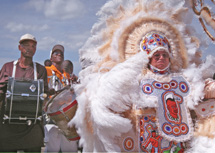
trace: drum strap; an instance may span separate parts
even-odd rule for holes
[[[13,63],[13,68],[12,77],[15,78],[16,66],[16,65],[18,62],[18,60],[15,60]],[[33,62],[34,72],[34,79],[36,82],[37,79],[37,75],[36,64],[37,63]]]

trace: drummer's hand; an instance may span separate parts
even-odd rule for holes
[[[72,82],[73,83],[79,83],[77,82],[78,78],[76,75],[72,74],[72,77],[71,75],[70,79]]]
[[[49,95],[54,95],[56,92],[54,88],[50,88],[52,89],[49,89]]]

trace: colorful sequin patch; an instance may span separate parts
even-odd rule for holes
[[[153,92],[153,88],[150,84],[146,84],[142,87],[142,91],[147,94],[151,94]]]
[[[147,149],[150,145],[154,145],[156,143],[158,144],[160,140],[161,142],[162,137],[158,136],[156,130],[157,130],[156,123],[155,124],[156,119],[155,116],[150,116],[146,115],[148,116],[142,116],[139,120],[140,124],[139,125],[140,134],[139,132],[139,142],[141,151],[146,152],[147,152],[148,149]],[[158,150],[158,145],[157,148]]]
[[[157,89],[169,90],[176,89],[178,86],[178,82],[176,80],[172,80],[169,82],[163,83],[156,81],[153,82],[153,87]]]
[[[187,84],[184,82],[180,82],[179,87],[181,91],[185,93],[188,92],[189,89]]]
[[[156,48],[161,47],[166,48],[169,52],[170,54],[171,52],[171,51],[169,43],[166,37],[162,36],[161,34],[153,33],[151,34],[149,34],[144,37],[140,44],[140,46],[141,50],[147,53],[147,54],[151,54]]]
[[[130,137],[128,137],[124,139],[123,144],[124,149],[128,151],[132,151],[134,148],[134,140]]]
[[[164,138],[160,135],[159,134],[158,129],[155,122],[153,121],[156,121],[156,117],[152,115],[146,115],[144,116],[139,116],[139,123],[140,121],[139,130],[139,152],[143,152],[148,153],[152,152],[163,153],[169,153],[172,149],[173,148],[177,148],[178,151],[182,151],[184,150],[184,146],[183,143],[176,143],[172,141],[169,141]],[[174,132],[178,133],[180,129],[176,127],[169,126],[171,132],[176,131]],[[168,127],[168,125],[165,126]]]
[[[179,126],[177,125],[172,126],[171,124],[167,123],[165,123],[162,128],[162,129],[165,133],[169,135],[172,134],[175,136],[178,136],[187,134],[189,129],[187,125],[185,124],[180,124]]]
[[[196,108],[195,110],[198,116],[202,117],[203,118],[209,117],[210,116],[215,115],[215,100],[213,99],[211,99],[200,103],[199,104]]]
[[[177,94],[173,91],[167,91],[162,94],[162,102],[163,102],[165,118],[166,118],[168,122],[176,124],[181,124],[182,117],[181,114],[181,109],[180,104],[184,103],[183,102],[183,99],[181,95]]]
[[[184,100],[184,96],[185,98],[189,93],[189,85],[187,81],[181,76],[175,76],[168,82],[161,82],[153,80],[154,79],[142,80],[141,86],[144,94],[145,94],[158,97],[158,101],[156,109],[157,110],[158,118],[157,123],[158,121],[160,135],[170,140],[174,140],[176,141],[180,140],[183,141],[188,140],[191,138],[193,130],[192,124],[189,112],[186,104]],[[206,109],[201,109],[204,110]]]

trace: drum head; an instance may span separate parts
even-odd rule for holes
[[[76,96],[73,90],[67,89],[65,89],[52,99],[51,100],[50,104],[47,107],[47,114],[53,113],[59,111],[63,110],[63,108],[64,108],[71,104],[76,98]]]

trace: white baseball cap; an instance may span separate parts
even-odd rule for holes
[[[33,35],[29,34],[25,34],[21,36],[19,42],[20,43],[26,40],[31,40],[37,43],[37,41],[35,37]]]

